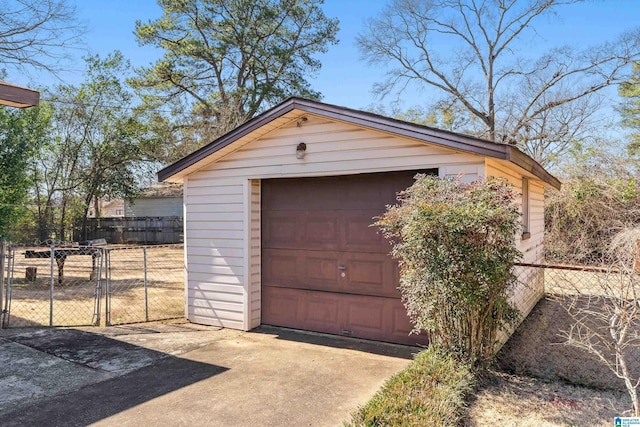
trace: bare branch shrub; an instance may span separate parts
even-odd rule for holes
[[[635,416],[640,416],[640,403],[638,393],[640,382],[640,372],[633,372],[630,363],[640,349],[640,276],[638,272],[640,257],[640,228],[624,230],[615,235],[609,246],[608,256],[612,261],[605,274],[594,275],[594,280],[590,281],[588,286],[567,282],[565,292],[556,296],[571,317],[572,323],[570,327],[560,333],[565,340],[565,344],[579,348],[593,355],[617,377],[624,381],[625,386],[631,398]]]
[[[635,167],[631,159],[610,154],[600,150],[591,149],[574,153],[570,166],[566,167],[562,174],[565,177],[561,191],[548,191],[545,195],[545,257],[547,261],[567,264],[590,265],[612,264],[618,260],[611,257],[608,246],[616,234],[627,228],[631,228],[640,222],[640,184],[636,178]]]

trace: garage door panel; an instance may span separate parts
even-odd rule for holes
[[[301,213],[304,225],[302,234],[298,243],[298,248],[333,250],[340,250],[340,230],[342,225],[342,221],[339,211],[325,211],[321,212],[315,211],[306,211]]]
[[[282,211],[264,212],[263,217],[263,248],[328,250],[370,252],[388,254],[391,249],[390,245],[375,226],[370,225],[375,221],[373,217],[380,214],[381,210],[353,211],[316,211],[301,210],[297,211]]]
[[[270,287],[265,287],[263,294],[263,301],[262,318],[262,323],[280,326],[304,329],[333,334],[340,334],[340,327],[341,323],[340,314],[343,310],[340,298],[335,294],[305,290]],[[282,303],[273,304],[273,300],[278,300]]]
[[[359,337],[372,336],[379,336],[384,327],[385,305],[392,303],[381,298],[368,297],[366,298],[349,298],[349,303],[346,313],[345,326],[349,327],[352,334]]]
[[[303,281],[309,284],[311,288],[318,286],[319,288],[328,290],[332,288],[336,291],[340,290],[341,286],[338,285],[334,286],[331,285],[339,283],[339,270],[337,267],[339,262],[337,254],[330,253],[323,256],[315,253],[313,255],[307,256],[301,256],[302,260],[306,265],[306,275],[303,279]]]
[[[413,345],[428,342],[424,336],[409,336],[411,326],[397,288],[399,281],[399,270],[397,262],[389,256],[391,246],[372,224],[375,217],[384,213],[386,205],[396,203],[396,193],[413,184],[414,171],[333,177],[265,180],[262,184],[262,323],[355,337]]]
[[[400,294],[397,288],[398,284],[398,267],[396,262],[388,257],[380,254],[361,254],[345,253],[345,271],[347,284],[346,289],[348,293],[367,295],[382,296],[400,298]]]
[[[410,345],[428,345],[428,340],[425,335],[409,335],[412,328],[405,309],[401,301],[397,299],[370,297],[361,297],[350,302],[345,323],[350,330],[352,336],[368,339],[379,340]]]
[[[306,305],[301,322],[306,325],[306,329],[317,330],[321,330],[322,332],[339,334],[341,322],[340,314],[342,310],[340,297],[332,293],[323,292],[303,291],[307,294],[305,298]]]
[[[295,249],[339,250],[341,243],[341,232],[343,221],[340,217],[340,211],[325,211],[319,212],[299,209],[298,211],[275,211],[263,212],[262,218],[263,226],[263,235],[262,248]]]
[[[263,286],[288,287],[286,288],[327,290],[333,292],[345,292],[345,283],[339,280],[339,254],[330,252],[281,249],[263,249],[263,269],[262,282]]]
[[[343,213],[341,225],[342,237],[340,250],[347,251],[370,252],[388,254],[391,249],[390,245],[379,231],[378,227],[372,226],[375,221],[374,217],[380,215],[385,209],[379,210],[352,211]]]
[[[392,306],[392,312],[390,317],[389,317],[392,323],[391,328],[392,333],[396,336],[409,336],[410,332],[412,331],[413,327],[408,316],[406,309],[402,303]]]
[[[267,301],[279,300],[278,304],[270,303],[263,310],[262,323],[311,330],[319,332],[413,345],[429,343],[426,336],[409,335],[410,324],[401,302],[396,299],[367,296],[339,295],[328,292],[280,288],[265,288],[264,297]]]
[[[305,298],[305,294],[294,290],[284,288],[264,287],[262,294],[262,311],[261,315],[263,323],[282,326],[295,327],[297,320],[304,311]]]
[[[339,209],[341,204],[340,196],[341,188],[334,185],[329,185],[335,180],[331,178],[295,178],[292,179],[264,180],[262,187],[262,198],[263,208],[270,210],[291,210],[296,211],[303,207],[310,210],[323,209]]]
[[[394,260],[383,254],[294,250],[272,249],[264,249],[263,254],[263,275],[262,280],[263,286],[272,286],[305,289],[321,290],[340,293],[381,296],[400,298],[400,294],[397,289],[398,279],[398,265]]]
[[[299,267],[299,259],[298,254],[294,251],[270,250],[265,252],[262,260],[263,268],[262,280],[264,285],[291,284],[301,282]]]
[[[275,211],[271,212],[264,212],[261,219],[262,239],[262,243],[264,247],[295,247],[299,241],[302,234],[303,220],[297,213],[289,211]]]

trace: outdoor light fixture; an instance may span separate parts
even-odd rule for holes
[[[296,158],[299,159],[304,159],[307,146],[306,145],[304,142],[302,142],[298,144],[296,148]]]

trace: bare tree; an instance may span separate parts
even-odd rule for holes
[[[566,295],[558,297],[572,319],[571,328],[560,332],[566,344],[584,350],[593,355],[614,374],[624,382],[631,399],[635,416],[640,416],[640,402],[638,394],[640,383],[640,374],[633,362],[637,360],[640,349],[640,276],[637,271],[640,266],[640,229],[627,229],[616,235],[610,246],[610,255],[616,259],[606,273],[591,275],[593,279],[586,288],[583,281],[579,284],[571,284]]]
[[[602,89],[627,79],[628,64],[640,57],[640,28],[623,34],[617,40],[581,51],[570,47],[559,47],[536,59],[525,58],[522,53],[526,47],[525,43],[535,39],[534,23],[542,16],[555,13],[558,7],[582,1],[580,0],[392,0],[379,17],[369,20],[366,31],[357,38],[364,59],[374,66],[388,66],[387,79],[374,87],[374,92],[383,97],[393,92],[400,93],[409,86],[436,88],[447,99],[457,103],[484,125],[480,135],[494,141],[516,144],[543,164],[562,154],[583,126],[588,126],[599,104],[591,97]]]
[[[77,21],[75,7],[71,6],[67,0],[0,0],[0,66],[24,72],[36,69],[54,72],[60,71],[62,61],[69,58],[69,50],[77,47],[84,32],[83,26]]]

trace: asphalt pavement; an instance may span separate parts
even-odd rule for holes
[[[417,348],[268,327],[247,332],[197,325],[183,321],[166,324],[158,323],[102,328],[68,328],[29,330],[5,330],[0,332],[0,426],[78,426],[82,425],[127,426],[153,425],[158,426],[204,425],[215,426],[311,426],[338,425],[378,390],[386,378],[406,366]]]

